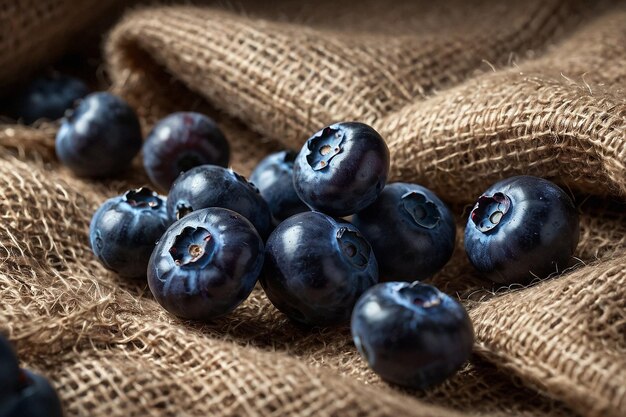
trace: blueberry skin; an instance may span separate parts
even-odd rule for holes
[[[331,125],[321,130],[307,140],[296,158],[293,178],[294,186],[299,197],[311,208],[333,216],[345,216],[353,214],[373,203],[386,184],[390,162],[389,151],[383,138],[372,128],[366,124],[354,122],[345,122]]]
[[[544,278],[567,267],[576,248],[579,237],[579,223],[578,214],[570,197],[559,187],[547,180],[530,176],[517,176],[500,181],[489,188],[479,199],[472,210],[465,229],[465,249],[469,259],[476,269],[494,282],[505,284],[520,283],[524,284],[529,282],[535,277]]]
[[[260,282],[271,302],[281,311],[293,320],[307,325],[327,326],[338,325],[348,321],[353,307],[360,295],[367,289],[378,282],[378,266],[373,252],[368,242],[353,225],[318,212],[305,212],[293,216],[282,222],[270,236],[266,244],[265,263],[264,269]]]
[[[142,278],[146,276],[146,269],[151,255],[156,243],[171,223],[167,212],[165,199],[149,189],[145,187],[135,190],[131,190],[122,195],[108,200],[97,210],[92,218],[90,226],[90,243],[93,251],[103,265],[123,277],[134,278]]]
[[[182,318],[195,320],[208,321],[232,311],[249,296],[256,283],[262,267],[264,250],[263,241],[249,221],[236,212],[222,208],[209,208],[195,211],[173,224],[165,233],[157,245],[150,259],[148,270],[148,283],[152,293],[161,306],[171,313]]]
[[[42,119],[55,120],[64,116],[65,112],[73,107],[75,101],[89,94],[89,89],[82,81],[76,78],[59,74],[53,74],[48,76],[41,76],[33,80],[21,89],[12,97],[8,99],[7,109],[11,116],[20,119],[27,124],[31,124],[37,120]]]
[[[210,164],[228,167],[230,152],[228,141],[212,119],[202,114],[193,112],[176,112],[159,121],[154,127],[143,146],[143,162],[147,173],[152,182],[163,190],[168,190],[180,173],[200,165]]]
[[[425,389],[440,383],[453,374],[468,360],[471,354],[474,338],[473,326],[464,307],[456,301],[432,286],[420,283],[389,282],[377,285],[367,291],[359,300],[352,313],[351,328],[354,342],[358,350],[373,370],[385,380],[405,387]]]
[[[91,177],[104,177],[116,174],[128,168],[133,158],[140,150],[142,143],[141,129],[138,118],[133,109],[121,98],[106,92],[92,93],[83,99],[67,118],[64,118],[56,137],[56,154],[60,161],[67,166],[78,176]]]
[[[16,354],[8,340],[6,339],[0,333],[0,403],[1,405],[4,399],[14,394],[17,390],[19,386],[19,379],[20,373],[18,361]]]
[[[406,183],[393,183],[387,185],[374,203],[353,216],[352,222],[372,244],[380,269],[381,276],[387,280],[406,281],[423,280],[433,275],[447,263],[453,253],[455,245],[456,229],[453,216],[448,207],[431,191],[419,185]]]
[[[250,181],[258,188],[261,195],[267,203],[274,218],[278,223],[291,216],[309,210],[309,209],[298,196],[293,185],[293,169],[294,163],[297,153],[289,150],[271,154],[262,160],[255,168],[250,177]]]
[[[194,168],[180,175],[172,186],[168,198],[167,208],[171,219],[176,220],[193,211],[210,207],[220,207],[229,209],[239,213],[251,221],[261,237],[266,238],[271,231],[272,225],[269,207],[256,188],[243,177],[230,169],[212,165],[203,165]]]
[[[60,417],[63,415],[62,408],[58,395],[48,380],[42,376],[27,370],[21,370],[20,383],[21,383],[20,390],[4,402],[0,402],[0,416],[5,417]]]

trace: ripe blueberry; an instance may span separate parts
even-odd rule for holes
[[[19,381],[20,371],[17,357],[10,343],[0,333],[0,410],[3,409],[1,405],[5,399],[14,395],[19,386]]]
[[[48,76],[43,76],[36,78],[16,92],[14,96],[8,99],[7,110],[11,116],[23,120],[24,123],[31,124],[37,120],[42,119],[55,120],[61,118],[67,110],[73,107],[75,101],[85,96],[89,93],[88,87],[80,80],[69,76],[57,74],[53,74]]]
[[[271,214],[268,206],[255,187],[249,183],[246,179],[229,169],[213,165],[201,165],[181,174],[172,186],[168,198],[167,208],[171,219],[176,220],[195,210],[211,207],[220,207],[229,209],[241,214],[251,222],[262,237],[266,238],[271,230]]]
[[[260,193],[267,203],[274,218],[279,222],[291,216],[301,212],[307,211],[308,207],[299,198],[294,188],[293,181],[293,167],[296,153],[288,150],[275,153],[268,156],[260,162],[251,174],[250,181],[259,189]]]
[[[47,379],[42,376],[26,370],[20,370],[20,376],[19,380],[20,386],[18,391],[2,402],[0,402],[0,416],[5,417],[61,417],[63,414],[61,404],[58,395]]]
[[[135,190],[131,190],[122,195],[108,200],[95,212],[90,225],[90,241],[93,252],[105,267],[116,272],[121,276],[135,278],[145,277],[147,265],[155,245],[171,222],[167,213],[165,199],[146,187]]]
[[[406,387],[423,389],[438,384],[457,371],[469,359],[472,349],[474,337],[472,324],[463,306],[453,299],[432,286],[420,283],[390,282],[377,285],[365,292],[356,305],[352,314],[351,329],[355,345],[370,367],[385,380]]]
[[[337,325],[348,321],[352,308],[360,295],[368,288],[378,282],[378,270],[375,257],[368,242],[352,224],[338,220],[318,212],[305,212],[293,216],[279,224],[267,241],[264,271],[260,281],[270,301],[280,310],[293,320],[309,325]]]
[[[334,124],[323,129],[307,140],[297,157],[294,166],[294,185],[297,193],[302,200],[313,209],[335,216],[347,216],[359,211],[373,202],[385,186],[389,169],[389,151],[382,137],[371,127],[362,123],[349,122]]]
[[[157,123],[152,130],[143,146],[143,162],[147,173],[153,183],[163,190],[168,190],[180,173],[200,165],[210,164],[228,167],[230,152],[228,143],[225,137],[213,120],[203,114],[191,112],[178,112],[169,115]]]
[[[129,167],[132,160],[141,148],[142,140],[140,125],[137,116],[131,107],[121,98],[105,92],[91,94],[81,101],[68,117],[64,119],[56,137],[56,151],[58,159],[71,169],[76,175],[92,177],[104,177],[118,173]]]
[[[579,235],[578,215],[571,199],[563,190],[551,182],[540,178],[529,176],[517,176],[499,182],[490,187],[478,200],[471,211],[465,230],[465,249],[470,261],[476,269],[495,282],[504,284],[519,283],[528,283],[534,277],[544,278],[553,273],[561,271],[567,266],[577,246]]]
[[[414,281],[430,277],[444,266],[450,258],[454,249],[456,230],[452,214],[445,204],[431,191],[419,185],[404,183],[393,183],[386,186],[375,202],[355,215],[352,220],[354,224],[371,243],[379,265],[381,276],[388,280]]]
[[[157,245],[150,259],[148,270],[148,284],[156,300],[169,312],[182,318],[207,321],[230,312],[248,297],[256,283],[263,264],[263,242],[251,223],[241,215],[230,210],[222,208],[210,208],[195,211],[172,225],[165,233]]]

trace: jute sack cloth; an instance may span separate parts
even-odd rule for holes
[[[298,2],[230,4],[226,6],[154,6],[130,11],[104,39],[106,67],[112,80],[111,90],[125,96],[140,112],[146,133],[153,121],[174,110],[197,110],[216,118],[232,142],[233,167],[246,175],[263,154],[285,147],[298,149],[311,133],[332,121],[357,119],[371,124],[387,139],[392,155],[392,180],[415,181],[431,188],[452,205],[459,220],[457,249],[450,264],[430,281],[464,302],[476,328],[475,352],[470,363],[448,382],[427,392],[403,390],[386,384],[368,370],[353,346],[348,328],[306,330],[293,325],[269,303],[259,287],[235,313],[209,324],[189,323],[170,317],[154,301],[144,282],[128,282],[101,268],[88,246],[88,223],[93,212],[107,197],[148,182],[138,161],[130,174],[106,181],[78,179],[55,161],[53,140],[57,126],[45,124],[35,128],[4,124],[0,129],[0,329],[15,343],[24,365],[48,375],[60,393],[67,416],[210,416],[215,415],[328,416],[626,416],[626,10],[621,4],[550,0],[509,3],[495,1],[391,2],[333,0],[305,7]],[[520,173],[554,179],[574,196],[581,215],[581,236],[575,267],[554,278],[523,287],[501,288],[481,279],[466,261],[461,237],[468,206],[490,183]],[[0,10],[10,22],[39,7],[26,24],[0,25],[0,87],[59,55],[69,33],[88,28],[90,19],[103,13],[95,2],[62,0],[1,0]],[[81,21],[50,18],[73,8],[81,9]]]

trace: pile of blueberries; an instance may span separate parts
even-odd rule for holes
[[[141,150],[146,173],[158,190],[168,191],[167,198],[144,186],[108,200],[95,212],[90,225],[90,243],[95,254],[104,266],[126,278],[147,278],[151,292],[162,308],[183,319],[209,321],[232,311],[249,296],[258,280],[275,307],[295,322],[308,326],[335,326],[351,322],[354,343],[371,368],[385,380],[408,387],[426,388],[439,383],[457,371],[469,359],[474,339],[473,327],[464,306],[434,287],[420,282],[436,274],[449,260],[455,247],[456,229],[452,211],[434,193],[421,185],[399,182],[387,184],[391,156],[384,140],[371,126],[355,122],[333,123],[308,138],[299,152],[283,151],[267,156],[254,170],[249,181],[229,168],[230,150],[225,136],[209,117],[193,112],[174,113],[159,121],[143,142],[138,118],[132,108],[118,96],[103,92],[86,95],[63,120],[56,139],[57,158],[79,176],[98,178],[121,174]],[[465,230],[465,248],[470,262],[486,277],[501,284],[526,283],[561,271],[569,264],[577,244],[579,232],[577,212],[569,196],[552,182],[531,176],[518,176],[498,182],[480,196],[470,213]]]

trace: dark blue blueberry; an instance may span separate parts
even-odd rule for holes
[[[269,207],[259,193],[257,189],[244,178],[233,171],[219,166],[211,165],[203,165],[194,168],[180,175],[172,186],[168,198],[168,212],[172,220],[179,219],[195,210],[211,207],[220,207],[229,209],[239,213],[250,220],[261,236],[265,238],[269,235],[272,225]]]
[[[371,127],[362,123],[350,122],[334,124],[323,129],[307,140],[297,157],[294,166],[294,185],[297,193],[302,200],[313,209],[335,216],[347,216],[359,211],[373,202],[385,186],[389,169],[389,151],[382,137]]]
[[[352,220],[355,225],[371,243],[379,265],[381,276],[388,280],[414,281],[430,277],[443,267],[451,257],[455,244],[456,229],[452,214],[446,205],[431,191],[419,185],[404,183],[393,183],[386,186],[375,202],[354,216]]]
[[[178,112],[169,115],[157,123],[152,130],[143,146],[143,160],[145,169],[152,182],[163,190],[168,190],[179,174],[200,165],[210,164],[228,167],[230,154],[229,145],[225,137],[213,120],[203,114],[191,112]]]
[[[165,199],[146,187],[135,190],[130,190],[123,195],[107,200],[95,213],[90,224],[90,241],[92,249],[102,264],[107,268],[116,272],[121,276],[135,278],[145,277],[148,262],[156,243],[171,223],[167,212]]]
[[[318,212],[304,212],[291,217],[279,224],[267,241],[264,271],[260,281],[270,301],[281,311],[295,321],[309,325],[329,326],[341,324],[348,321],[353,307],[359,296],[367,289],[378,282],[378,266],[373,252],[368,242],[352,224],[338,220]]]
[[[64,116],[66,110],[73,108],[74,102],[79,99],[85,96],[89,93],[89,89],[81,80],[68,76],[57,74],[39,77],[33,80],[15,93],[14,96],[8,99],[7,108],[8,113],[13,117],[20,119],[26,124],[30,124],[40,119],[56,120]]]
[[[440,383],[453,374],[468,360],[471,355],[474,337],[472,324],[464,307],[456,301],[433,286],[419,283],[389,282],[374,286],[361,297],[356,305],[352,314],[351,328],[355,345],[370,367],[385,380],[406,387],[424,389]]]
[[[308,211],[308,208],[297,195],[293,183],[293,171],[294,161],[297,154],[292,151],[282,151],[270,155],[262,160],[253,171],[251,175],[250,180],[259,190],[262,196],[266,201],[274,218],[279,222],[291,216],[301,212]]]
[[[0,403],[0,416],[5,417],[60,417],[63,415],[62,408],[58,395],[47,379],[39,375],[26,370],[20,370],[20,386],[19,391],[9,398]]]
[[[17,357],[9,341],[0,334],[0,410],[2,409],[1,405],[5,398],[12,396],[17,390],[19,386],[19,381],[20,371]]]
[[[248,297],[255,285],[262,268],[264,249],[262,240],[250,222],[241,215],[230,210],[222,208],[210,208],[195,211],[172,225],[166,232],[157,245],[150,260],[148,271],[148,283],[153,295],[162,306],[171,313],[182,318],[207,321],[230,312]]]
[[[578,242],[579,234],[578,214],[570,197],[560,188],[551,182],[540,178],[529,176],[518,176],[501,181],[492,186],[479,198],[470,214],[465,231],[465,249],[470,261],[476,269],[495,282],[504,284],[521,283],[528,283],[535,277],[544,278],[553,273],[560,272],[569,265]]]
[[[127,169],[135,155],[139,152],[142,142],[141,129],[137,116],[131,107],[120,97],[104,92],[87,95],[63,122],[56,137],[56,153],[60,161],[67,166],[77,175],[91,177],[103,177],[113,175]]]

